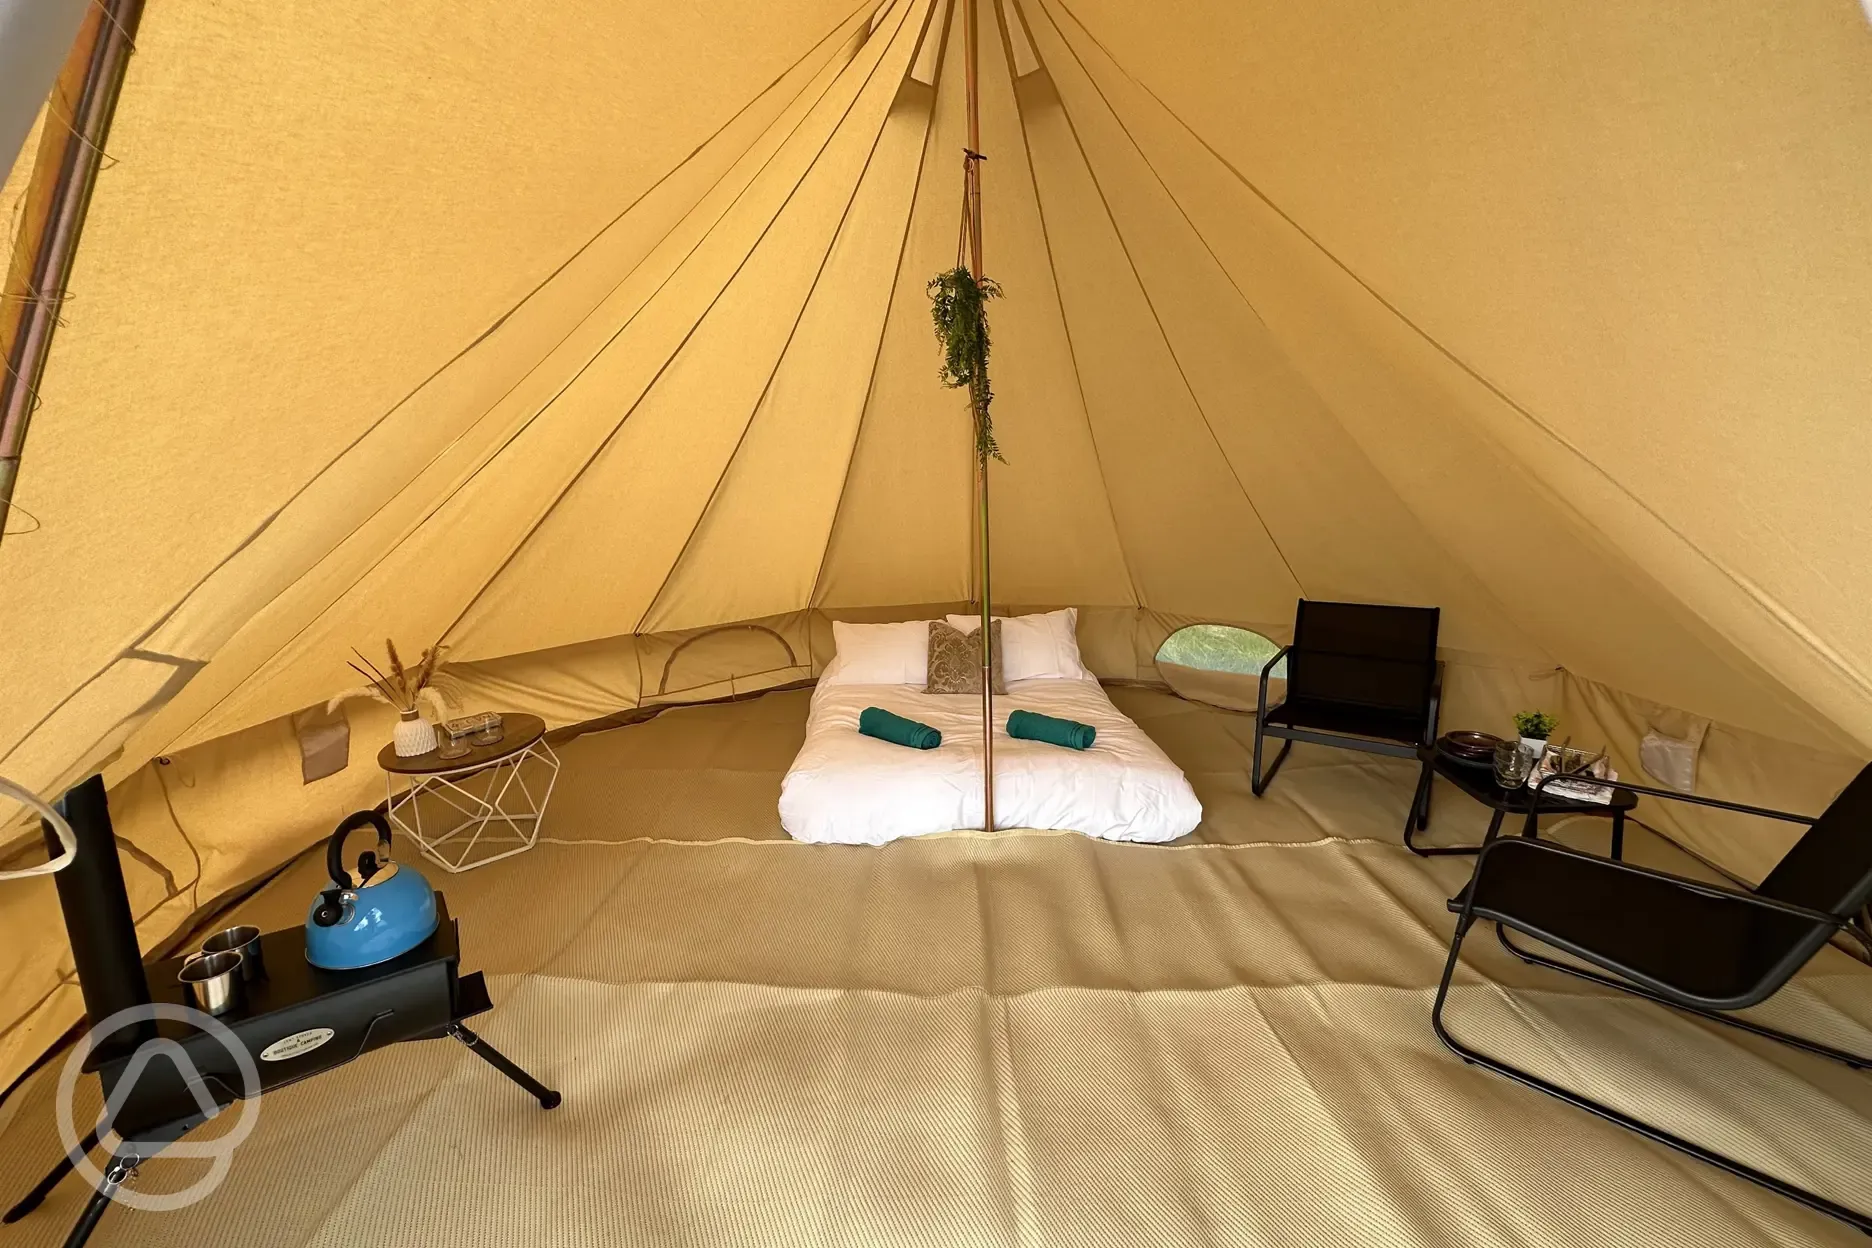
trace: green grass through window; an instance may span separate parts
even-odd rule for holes
[[[1183,628],[1165,640],[1156,655],[1158,660],[1194,668],[1258,676],[1263,666],[1279,649],[1278,644],[1257,633],[1228,625],[1200,624]],[[1285,678],[1285,661],[1271,674],[1278,678]]]

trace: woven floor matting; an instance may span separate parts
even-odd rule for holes
[[[1247,795],[1244,719],[1143,690],[1113,695],[1190,774],[1209,817],[1193,838],[1168,848],[1107,844],[1068,833],[959,834],[873,849],[794,844],[777,827],[777,782],[802,738],[804,692],[684,711],[571,742],[539,847],[460,877],[428,869],[462,923],[465,968],[487,970],[497,1007],[476,1026],[566,1095],[550,1114],[450,1042],[400,1046],[269,1097],[220,1190],[179,1213],[110,1212],[93,1243],[136,1246],[883,1245],[1615,1245],[1856,1244],[1864,1238],[1765,1192],[1456,1060],[1435,1041],[1427,1014],[1452,922],[1443,902],[1467,877],[1470,859],[1415,859],[1399,842],[1415,769],[1405,763],[1299,746],[1265,800]],[[1872,1077],[1513,961],[1479,930],[1451,1007],[1460,1032],[1553,1077],[1848,1202],[1872,1209]],[[1826,1040],[1872,1050],[1872,971],[1831,949],[1761,1015]],[[45,1072],[0,1109],[0,1194],[22,1191],[57,1151]],[[308,854],[242,909],[270,928],[298,922],[321,880],[321,859]],[[0,1245],[59,1243],[85,1190],[70,1182]],[[1479,838],[1487,812],[1440,788],[1432,840]],[[136,1180],[140,1191],[186,1185],[200,1163],[157,1159]],[[1700,870],[1663,841],[1635,829],[1630,856],[1681,871]],[[1560,839],[1602,848],[1604,820],[1561,827]]]

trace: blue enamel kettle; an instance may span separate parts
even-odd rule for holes
[[[374,809],[353,813],[338,826],[327,845],[327,871],[331,883],[312,904],[305,927],[307,961],[319,968],[338,970],[358,969],[393,959],[427,940],[439,924],[435,892],[419,872],[391,860],[391,829],[385,816]],[[367,825],[375,827],[378,846],[359,855],[355,882],[345,862],[345,842],[349,833]]]

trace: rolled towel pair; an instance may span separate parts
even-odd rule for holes
[[[873,706],[863,710],[859,719],[859,732],[864,735],[895,744],[923,750],[936,749],[941,743],[941,732],[932,727]]]
[[[1007,723],[1007,732],[1010,737],[1053,744],[1076,750],[1084,750],[1093,745],[1097,730],[1092,726],[1070,720],[1051,717],[1017,709],[1010,714]]]

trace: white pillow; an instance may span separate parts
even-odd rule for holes
[[[1076,633],[1077,608],[1066,608],[1058,611],[1015,617],[994,617],[1002,620],[1002,661],[1005,681],[1041,678],[1089,680],[1090,674],[1081,662]],[[971,633],[980,627],[979,615],[947,615],[946,622],[961,631]]]
[[[902,623],[856,624],[834,621],[832,626],[836,656],[820,677],[820,685],[869,684],[906,684],[921,687],[927,684],[929,620]]]

